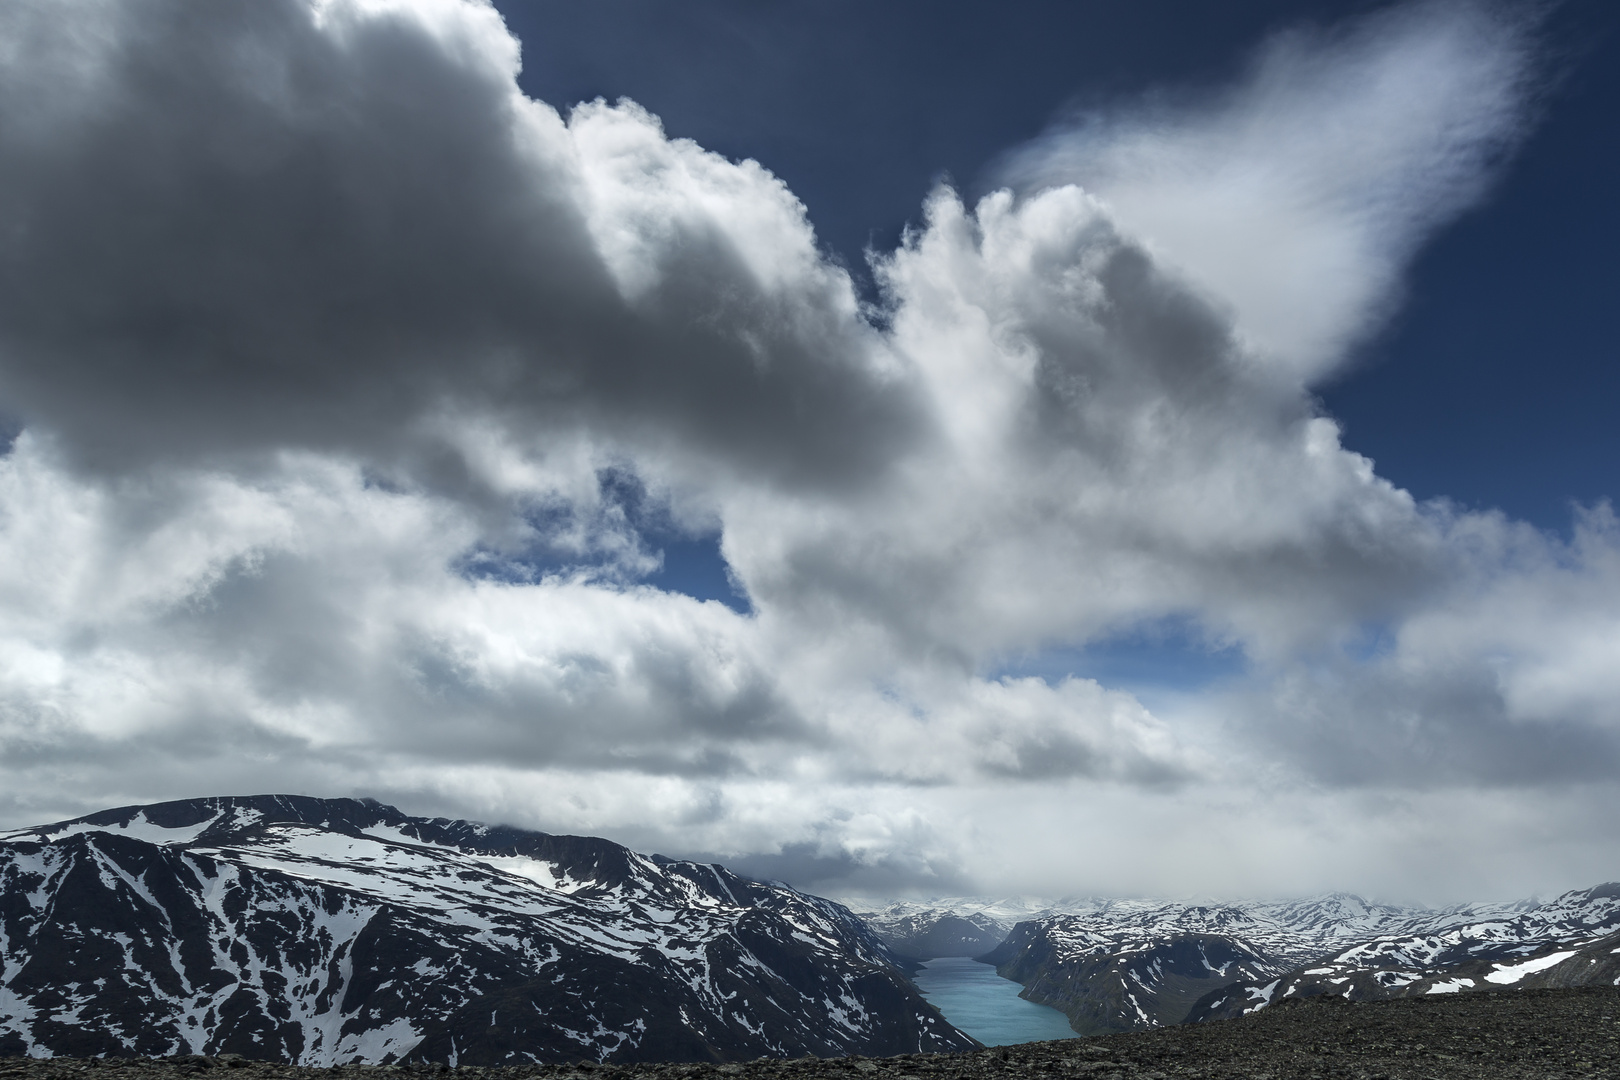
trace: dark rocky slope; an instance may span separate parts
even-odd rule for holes
[[[1036,924],[1020,924],[1004,944],[980,959],[997,965],[998,974],[1025,986],[1020,996],[1064,1011],[1076,1033],[1090,1035],[1180,1024],[1196,1002],[1210,991],[1266,973],[1273,962],[1240,940],[1211,935],[1188,934],[1144,942],[1139,948],[1067,956]]]
[[[1269,1005],[1322,996],[1342,996],[1357,1002],[1499,990],[1506,988],[1537,989],[1620,985],[1620,932],[1583,942],[1555,941],[1530,950],[1461,961],[1429,971],[1398,967],[1372,967],[1326,961],[1267,982],[1244,981],[1205,996],[1188,1012],[1189,1023],[1244,1015]]]
[[[844,907],[776,884],[747,880],[716,866],[643,856],[607,841],[412,817],[375,802],[261,796],[194,800],[122,809],[0,836],[0,1055],[140,1055],[223,1052],[316,1065],[409,1060],[488,1064],[577,1060],[736,1060],[758,1057],[964,1049],[974,1046],[911,987],[899,959]]]
[[[1620,994],[1613,988],[1505,991],[1352,1004],[1341,998],[1294,1001],[1240,1019],[957,1054],[922,1054],[883,1058],[761,1060],[735,1064],[654,1064],[463,1068],[438,1072],[451,1080],[893,1080],[1030,1080],[1044,1078],[1255,1080],[1571,1080],[1620,1076]],[[189,1080],[213,1076],[235,1080],[392,1080],[434,1073],[443,1066],[319,1069],[203,1058],[159,1060],[0,1060],[0,1080]]]

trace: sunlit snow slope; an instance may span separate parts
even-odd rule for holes
[[[972,1045],[914,991],[885,945],[843,907],[782,886],[743,879],[717,866],[642,856],[607,841],[410,817],[377,802],[258,796],[192,800],[107,811],[72,821],[0,835],[0,1055],[232,1053],[311,1064],[420,1060],[483,1064],[579,1060],[736,1060],[770,1056],[874,1054],[963,1049]]]

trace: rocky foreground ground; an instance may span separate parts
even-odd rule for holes
[[[1337,998],[1291,1001],[1243,1018],[1136,1033],[1029,1044],[958,1054],[923,1054],[884,1058],[761,1060],[739,1064],[564,1065],[502,1068],[414,1065],[307,1068],[226,1056],[149,1059],[0,1059],[0,1080],[76,1080],[92,1072],[104,1080],[192,1080],[204,1073],[230,1072],[230,1080],[389,1080],[406,1075],[453,1074],[456,1080],[842,1080],[1064,1077],[1130,1080],[1201,1077],[1210,1080],[1293,1080],[1297,1078],[1536,1080],[1583,1077],[1620,1077],[1620,988],[1591,988],[1459,994],[1356,1004]]]

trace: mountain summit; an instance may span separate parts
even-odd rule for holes
[[[272,795],[197,799],[109,810],[69,821],[0,834],[0,1055],[155,1055],[226,1052],[311,1065],[407,1061],[488,1064],[571,1061],[727,1060],[960,1050],[973,1046],[909,985],[899,958],[844,907],[779,884],[743,879],[719,866],[640,855],[610,841],[411,816],[374,801]]]

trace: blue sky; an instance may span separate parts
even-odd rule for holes
[[[1393,5],[1358,2],[1018,2],[1007,5],[693,2],[613,0],[588,5],[529,1],[500,5],[527,58],[519,83],[533,96],[554,103],[630,97],[660,116],[668,132],[728,155],[759,159],[805,201],[819,239],[871,288],[862,251],[891,249],[917,218],[924,193],[943,178],[974,198],[1000,184],[1005,154],[1073,111],[1148,95],[1196,94],[1234,79],[1267,34],[1332,25]],[[1620,210],[1611,194],[1620,188],[1620,19],[1603,3],[1550,5],[1541,24],[1543,79],[1525,142],[1495,174],[1487,198],[1434,235],[1405,272],[1399,306],[1338,374],[1315,387],[1325,410],[1344,425],[1346,446],[1374,459],[1381,474],[1421,499],[1447,499],[1472,509],[1498,509],[1549,531],[1568,534],[1575,507],[1613,499],[1620,438],[1611,407],[1620,394],[1613,297],[1620,295]],[[1085,651],[1062,649],[1010,663],[1003,670],[1127,677],[1132,686],[1181,690],[1227,675],[1242,665],[1242,653],[1150,627],[1134,629]],[[703,599],[726,597],[717,546],[684,544],[661,580]]]
[[[180,0],[15,0],[0,15],[0,477],[0,824],[23,825],[141,800],[256,791],[377,797],[401,806],[714,857],[829,893],[1296,894],[1337,888],[1400,899],[1507,898],[1614,878],[1620,802],[1620,522],[1612,512],[1618,19],[1606,5],[1433,0],[1393,3],[480,3],[473,0],[275,0],[200,6]]]
[[[859,273],[863,247],[892,248],[933,182],[946,176],[973,197],[996,185],[999,158],[1069,110],[1159,91],[1194,92],[1232,79],[1267,33],[1336,23],[1391,4],[1287,0],[1202,5],[1179,0],[916,5],[849,2],[773,4],[613,0],[587,5],[532,1],[501,6],[528,59],[520,82],[535,97],[555,103],[628,96],[660,115],[669,132],[733,157],[754,157],[785,179],[808,207],[820,239]],[[1347,426],[1347,444],[1376,460],[1381,473],[1422,498],[1446,497],[1480,509],[1495,507],[1548,529],[1568,530],[1571,504],[1612,498],[1620,435],[1609,408],[1620,388],[1611,300],[1620,290],[1620,213],[1611,194],[1620,184],[1620,18],[1603,2],[1572,0],[1545,7],[1545,86],[1527,139],[1497,176],[1489,198],[1431,240],[1406,272],[1404,304],[1343,374],[1319,388],[1324,405]]]

